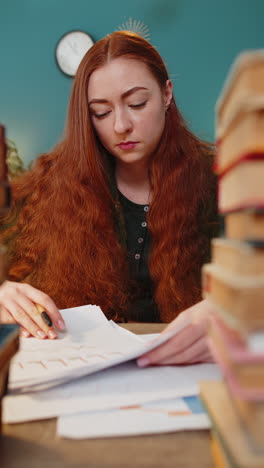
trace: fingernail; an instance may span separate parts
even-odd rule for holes
[[[29,337],[30,335],[30,333],[28,331],[24,330],[23,329],[22,333],[24,337]]]
[[[65,329],[65,324],[62,320],[58,320],[57,324],[58,328],[62,330]]]
[[[149,359],[144,357],[145,358],[139,358],[137,361],[138,368],[139,367],[145,367],[149,365],[150,364],[150,360]]]
[[[39,337],[44,338],[46,337],[46,335],[43,331],[39,330],[38,329],[37,333]]]
[[[55,331],[51,330],[47,332],[49,333],[48,334],[49,338],[53,339],[56,338],[57,338],[57,333],[56,335]]]

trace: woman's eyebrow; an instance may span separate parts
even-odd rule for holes
[[[128,90],[121,95],[121,97],[122,99],[127,97],[136,92],[140,90],[146,90],[149,88],[137,86]],[[91,99],[93,100],[89,101],[88,105],[90,105],[94,103],[107,103],[109,102],[105,99]]]

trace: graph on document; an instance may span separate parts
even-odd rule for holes
[[[71,369],[84,366],[91,364],[92,365],[103,361],[107,361],[119,356],[123,356],[123,353],[119,351],[111,351],[94,346],[80,345],[72,345],[67,347],[66,347],[60,352],[55,352],[43,353],[43,350],[34,349],[34,353],[32,350],[22,351],[12,360],[11,368],[10,372],[18,379],[20,378],[24,379],[26,375],[28,375],[36,377],[36,374],[42,374],[46,372],[51,372],[64,369]]]

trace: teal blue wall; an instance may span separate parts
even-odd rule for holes
[[[9,137],[16,142],[20,153],[26,164],[40,153],[49,150],[60,138],[63,130],[67,106],[72,80],[63,75],[56,66],[54,58],[54,48],[60,36],[69,30],[76,29],[86,30],[96,40],[113,31],[130,17],[144,22],[150,29],[152,43],[164,58],[175,87],[175,96],[179,106],[193,131],[203,138],[214,139],[214,106],[228,69],[236,54],[244,49],[264,47],[263,21],[264,15],[264,0],[256,0],[91,0],[0,0],[0,122],[6,125]]]

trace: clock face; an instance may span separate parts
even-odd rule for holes
[[[74,76],[81,61],[85,54],[93,44],[94,42],[90,36],[86,33],[81,31],[71,31],[63,36],[59,41],[56,47],[56,59],[59,67],[63,72],[69,76]]]

